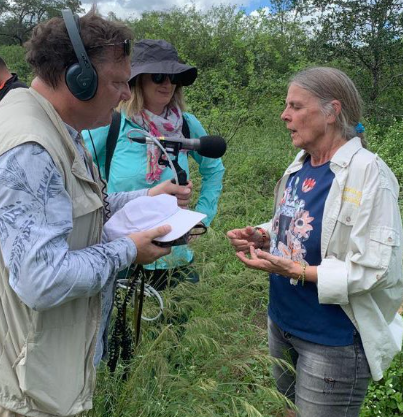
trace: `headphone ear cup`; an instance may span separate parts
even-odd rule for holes
[[[91,99],[95,96],[97,90],[98,84],[98,78],[97,73],[94,67],[83,72],[83,70],[78,63],[72,65],[66,69],[65,77],[65,81],[68,88],[71,93],[78,99],[82,101],[87,101]]]

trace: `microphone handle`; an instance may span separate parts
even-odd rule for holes
[[[183,186],[184,185],[188,185],[187,176],[186,177],[186,172],[182,173],[177,173],[179,185]],[[174,184],[176,184],[176,182],[174,178],[172,178],[171,181]],[[182,175],[183,174],[185,175]]]
[[[186,139],[181,139],[183,149],[197,151],[199,151],[201,146],[200,143],[200,139],[188,139],[184,138]],[[167,140],[169,140],[168,138]]]

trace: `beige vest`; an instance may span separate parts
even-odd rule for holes
[[[9,275],[0,249],[0,406],[27,416],[74,415],[92,407],[92,398],[95,385],[95,369],[93,363],[97,334],[100,322],[100,294],[90,298],[80,298],[42,312],[33,311],[21,301],[9,285]],[[0,155],[22,143],[35,142],[43,146],[51,156],[63,178],[65,187],[72,201],[73,229],[68,239],[70,250],[77,250],[100,242],[102,230],[102,198],[98,184],[87,178],[87,170],[63,122],[52,105],[34,90],[17,89],[10,92],[0,104]]]

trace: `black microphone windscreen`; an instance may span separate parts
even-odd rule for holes
[[[220,136],[203,136],[199,138],[200,140],[200,147],[198,153],[203,156],[213,158],[219,158],[225,154],[226,150],[226,143],[224,139]]]

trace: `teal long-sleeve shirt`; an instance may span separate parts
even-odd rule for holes
[[[128,140],[127,133],[132,129],[140,127],[133,122],[122,112],[119,135],[111,163],[108,184],[108,192],[131,191],[152,187],[174,176],[169,166],[163,170],[160,181],[150,184],[146,182],[147,146]],[[204,222],[208,227],[212,221],[217,211],[218,202],[222,189],[222,181],[225,169],[221,160],[204,157],[192,150],[187,153],[180,152],[178,161],[180,166],[185,170],[189,179],[189,169],[188,154],[197,162],[202,180],[200,194],[195,209],[207,215]],[[110,126],[106,126],[97,129],[82,132],[86,145],[93,155],[94,159],[98,158],[101,174],[105,179],[106,140]],[[188,246],[174,246],[171,254],[161,258],[152,264],[144,266],[148,269],[169,269],[185,265],[192,261],[193,253]],[[190,132],[190,137],[197,138],[206,135],[206,131],[194,115],[188,113],[184,113]],[[89,131],[91,134],[95,148],[95,152],[91,141]]]

